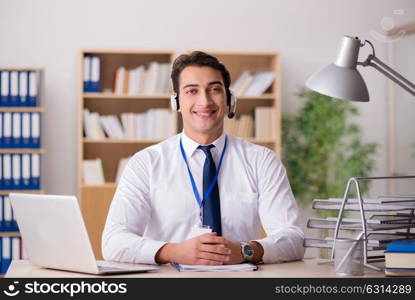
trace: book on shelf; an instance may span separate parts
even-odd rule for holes
[[[271,86],[275,79],[275,72],[259,72],[253,73],[249,71],[245,70],[238,76],[234,83],[231,87],[236,96],[259,96],[266,92]]]
[[[147,66],[141,65],[131,69],[127,69],[123,66],[119,66],[116,70],[114,80],[113,92],[119,95],[123,94],[134,95],[142,95],[163,94],[171,92],[170,77],[170,63],[163,63],[152,61]]]
[[[102,162],[100,158],[96,158],[98,159],[89,159],[83,160],[83,182],[86,184],[95,184],[99,185],[105,183],[105,180],[103,170]]]
[[[271,107],[256,107],[254,111],[255,126],[254,127],[255,132],[254,135],[256,138],[268,138],[272,136],[272,130],[273,108]]]
[[[95,112],[91,113],[88,109],[84,109],[83,115],[84,133],[86,138],[95,139],[104,139],[108,138],[113,139],[163,139],[174,135],[176,126],[177,118],[176,114],[164,108],[154,108],[142,113],[121,113],[121,123],[117,115],[110,115],[102,116]]]
[[[248,137],[248,138],[253,136],[253,119],[252,115],[248,114],[244,114],[232,119],[225,118],[224,121],[224,131],[227,133],[240,137]]]
[[[131,157],[127,157],[125,158],[121,158],[118,162],[116,176],[115,180],[116,184],[118,184],[121,178],[123,172],[130,158]]]

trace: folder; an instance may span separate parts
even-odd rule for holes
[[[22,157],[22,189],[29,189],[31,188],[30,173],[30,154],[23,154]]]
[[[4,196],[0,196],[0,232],[5,231],[7,230],[5,230],[4,217],[4,205],[3,203],[4,199],[3,201]]]
[[[83,76],[84,92],[88,92],[90,91],[91,77],[90,71],[91,69],[91,57],[87,55],[85,57],[84,55],[83,68]]]
[[[31,181],[31,189],[40,189],[40,155],[38,154],[32,154],[31,157],[31,177],[30,175]]]
[[[93,92],[100,92],[100,57],[96,56],[93,56],[91,62],[91,80],[90,91]]]
[[[40,148],[40,113],[36,112],[32,113],[31,114],[31,148]]]
[[[3,112],[0,112],[0,148],[3,148]]]
[[[21,163],[20,154],[13,154],[12,157],[12,179],[13,177],[12,184],[12,188],[15,189],[21,189],[21,179],[22,181],[21,174]]]
[[[10,90],[9,83],[9,72],[7,71],[1,71],[1,92],[0,96],[1,96],[0,100],[1,106],[10,106],[9,103],[9,88]]]
[[[24,71],[20,71],[22,72],[19,72],[19,92],[20,106],[27,106],[28,100],[28,72]]]
[[[10,74],[10,99],[9,105],[14,107],[19,106],[19,102],[18,95],[19,87],[18,72],[16,71],[11,71]]]
[[[21,113],[19,112],[14,112],[16,113],[12,113],[13,126],[12,127],[12,147],[15,148],[19,148],[21,143]]]
[[[21,258],[21,238],[19,237],[12,237],[12,254],[11,256],[12,260],[17,260]]]
[[[31,147],[30,130],[30,113],[22,113],[22,117],[21,142],[21,147],[24,148],[29,148]]]
[[[4,112],[3,115],[3,148],[11,148],[12,146],[12,113],[10,112]]]
[[[4,189],[3,188],[4,183],[3,182],[3,154],[0,154],[0,190]]]
[[[30,72],[29,73],[29,94],[27,106],[37,106],[38,88],[38,76],[39,76],[38,72],[32,71]]]
[[[2,255],[1,262],[0,273],[6,273],[11,261],[11,244],[10,237],[2,237]]]
[[[6,231],[9,231],[10,226],[11,228],[12,218],[12,209],[10,200],[8,196],[3,196],[3,207],[4,213],[3,217],[4,227]]]
[[[3,188],[4,190],[8,190],[12,189],[12,176],[11,172],[12,166],[11,155],[9,154],[3,154]]]

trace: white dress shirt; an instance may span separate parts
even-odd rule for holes
[[[200,196],[203,191],[203,166],[206,157],[202,150],[198,149],[199,144],[189,138],[183,132],[164,141],[136,153],[129,161],[123,173],[110,207],[102,238],[102,250],[104,259],[125,262],[154,264],[156,252],[167,242],[181,242],[187,239],[193,226],[200,223],[199,214],[200,210],[194,195],[187,168],[180,151],[180,137]],[[298,209],[287,178],[285,168],[274,152],[267,148],[253,144],[237,137],[227,134],[227,146],[218,178],[220,199],[222,234],[227,239],[238,242],[255,240],[261,244],[264,250],[263,262],[270,263],[301,259],[304,253],[303,242],[304,236],[299,224]],[[225,133],[213,143],[211,152],[217,166],[225,141]],[[265,238],[260,239],[260,227],[261,223],[267,235]]]

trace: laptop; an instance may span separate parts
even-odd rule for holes
[[[28,257],[31,263],[35,265],[47,268],[69,271],[100,275],[144,272],[157,270],[157,267],[146,265],[127,264],[96,260],[92,248],[86,228],[81,213],[77,198],[73,196],[50,195],[40,194],[9,193],[14,215],[18,225]]]

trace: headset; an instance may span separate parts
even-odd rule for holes
[[[229,119],[231,119],[235,116],[237,99],[234,95],[231,89],[226,89],[227,105],[229,106],[229,110],[227,115]],[[174,111],[178,111],[180,107],[179,103],[179,99],[177,93],[175,93],[171,95],[170,99],[171,109]]]

